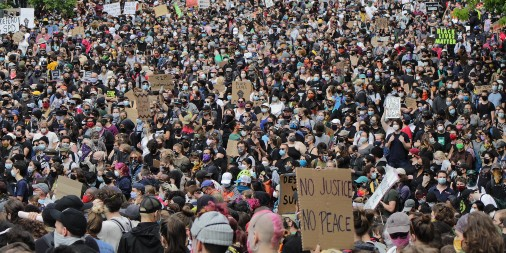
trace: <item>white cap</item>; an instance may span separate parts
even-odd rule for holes
[[[402,168],[397,168],[396,170],[397,174],[401,175],[400,174],[406,175],[406,171]]]
[[[224,185],[230,185],[231,182],[233,177],[231,173],[229,172],[227,172],[222,175],[221,184]]]
[[[333,124],[341,124],[340,120],[338,119],[334,119],[330,122]]]
[[[247,175],[242,175],[237,182],[240,183],[245,183],[250,184],[251,182],[251,177]]]

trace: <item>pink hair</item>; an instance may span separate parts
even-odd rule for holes
[[[277,249],[279,246],[280,242],[283,237],[285,229],[284,229],[282,220],[281,216],[269,210],[263,210],[258,212],[253,215],[252,220],[257,216],[259,217],[265,215],[266,215],[270,218],[272,226],[273,226],[273,233],[271,241],[272,248]]]
[[[124,163],[119,162],[121,163],[116,163],[115,165],[115,169],[118,170],[119,170],[120,174],[124,175],[128,175],[130,174],[129,171],[130,173],[128,166]]]

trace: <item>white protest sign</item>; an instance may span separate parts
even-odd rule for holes
[[[119,2],[116,3],[108,4],[107,4],[103,6],[103,12],[105,12],[112,16],[116,17],[120,15],[121,15],[121,7]]]
[[[20,17],[18,16],[14,17],[5,17],[0,19],[0,34],[14,33],[19,31]]]
[[[123,13],[127,15],[135,15],[137,7],[137,2],[125,2],[124,9]]]
[[[208,9],[210,6],[210,0],[198,0],[198,5],[200,9]]]
[[[34,13],[34,8],[20,8],[20,25],[22,25],[29,28],[33,28],[35,27],[34,20],[35,20]]]
[[[274,4],[273,0],[265,0],[265,4],[266,8],[270,8],[270,7],[274,6]]]
[[[401,98],[399,97],[389,96],[386,98],[385,105],[385,118],[389,119],[390,118],[401,118],[401,111],[400,113],[401,105]]]
[[[393,167],[387,165],[385,168],[385,176],[384,176],[382,181],[373,194],[367,201],[364,206],[364,209],[375,209],[383,197],[389,190],[398,180],[398,175],[396,171]]]

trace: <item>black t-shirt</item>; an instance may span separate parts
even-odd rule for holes
[[[493,104],[489,102],[488,102],[485,104],[484,104],[480,102],[477,107],[477,112],[481,119],[484,115],[489,115],[487,116],[491,117],[491,112],[496,110]]]

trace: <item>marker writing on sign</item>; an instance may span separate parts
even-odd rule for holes
[[[321,196],[322,195],[345,196],[351,198],[352,198],[353,194],[352,185],[351,181],[348,180],[346,181],[335,179],[327,179],[323,178],[322,180],[322,184],[321,186],[322,188],[320,192]]]
[[[301,209],[302,217],[302,226],[304,230],[308,230],[315,231],[317,227],[317,216],[321,231],[321,234],[340,232],[351,232],[351,217],[346,216],[328,211],[321,211],[316,214],[313,210],[305,209]]]

